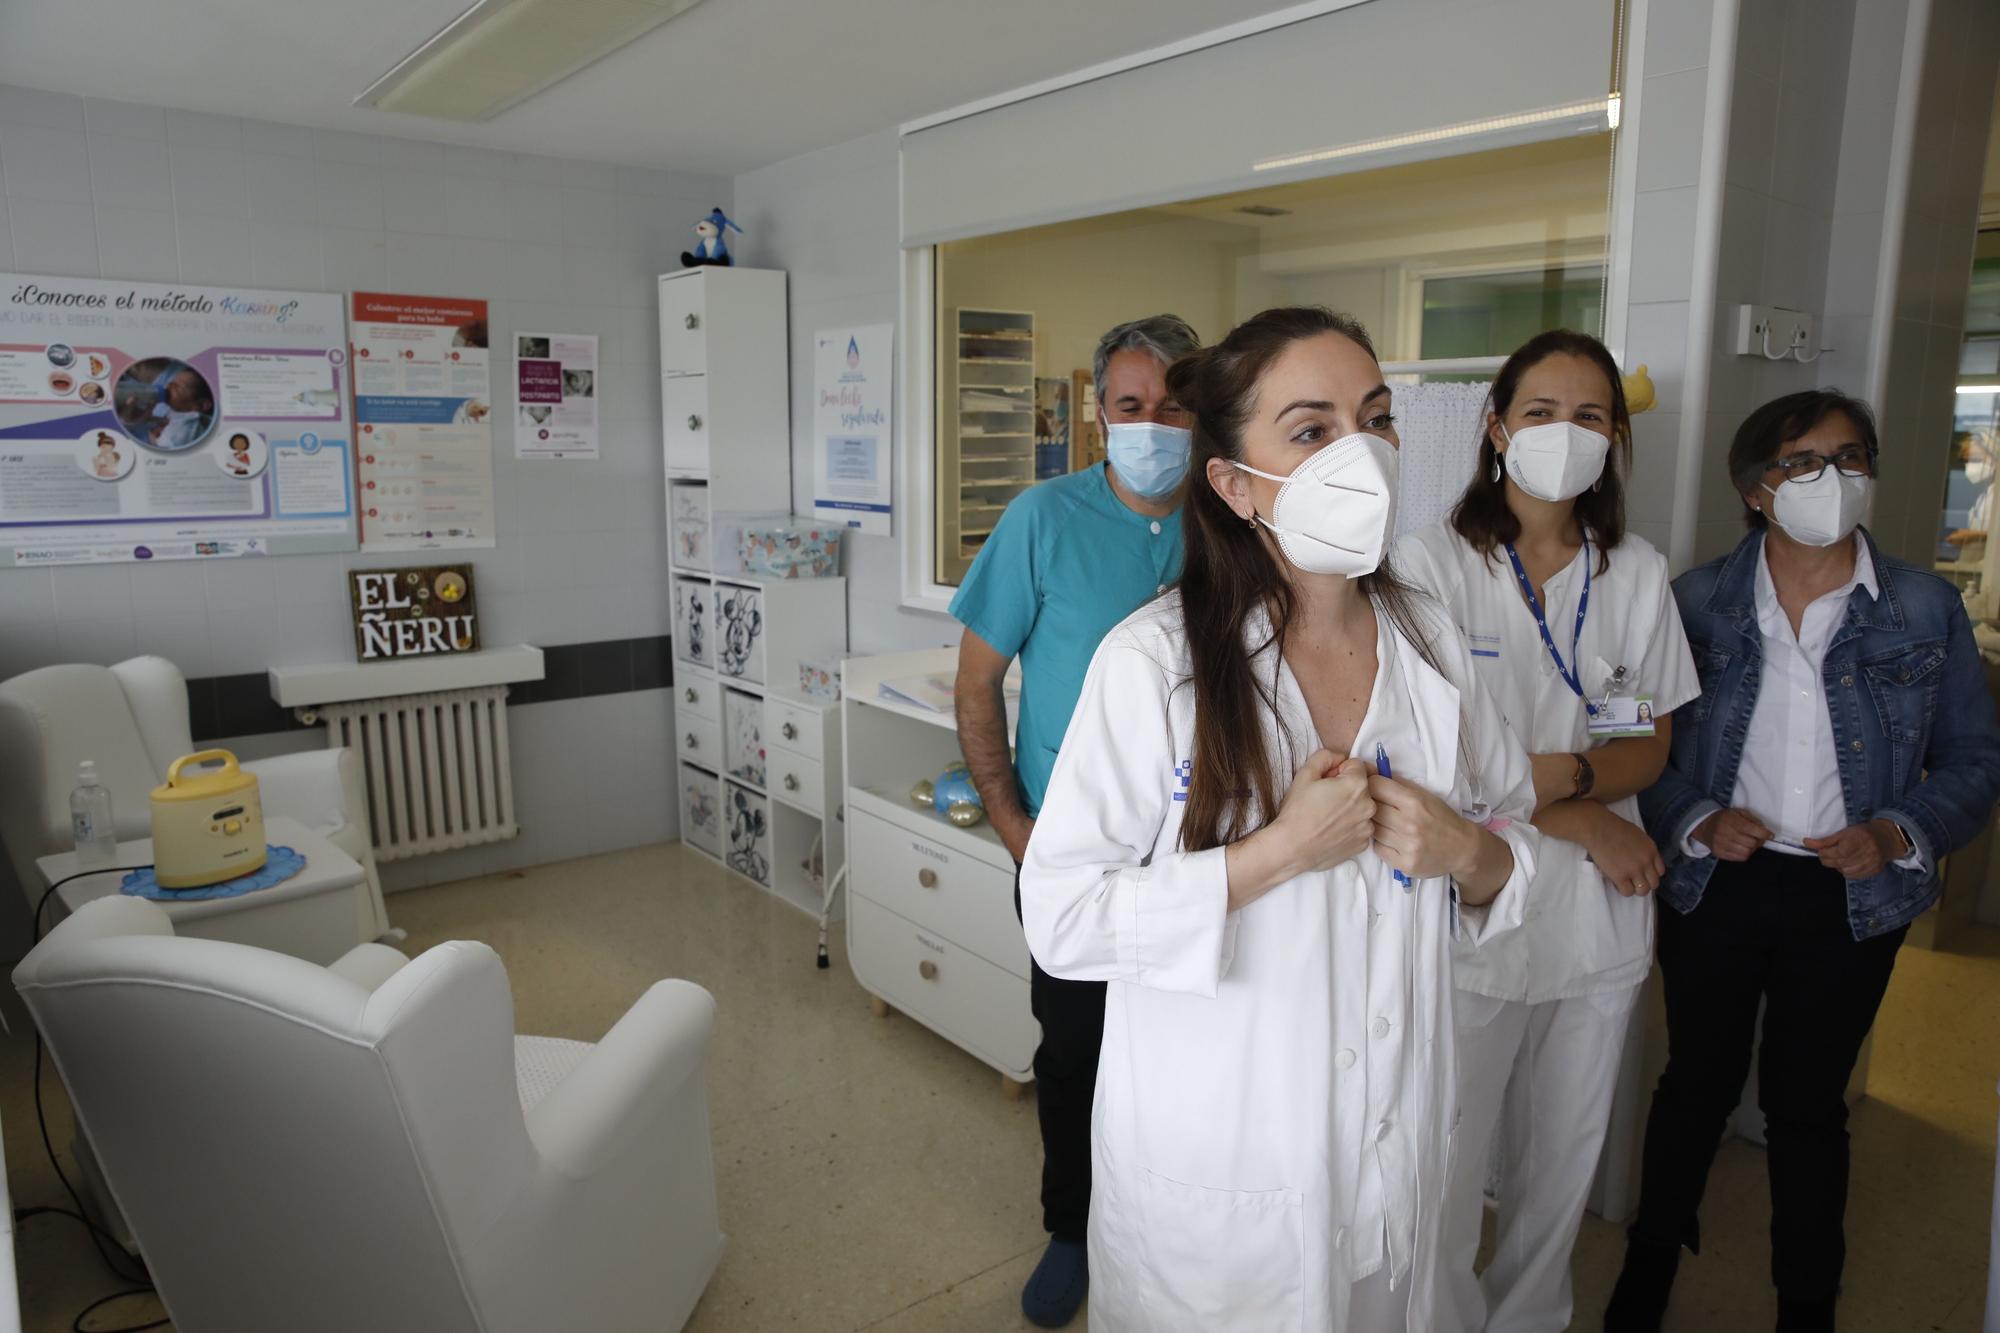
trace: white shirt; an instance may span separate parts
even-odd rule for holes
[[[1731,799],[1731,807],[1752,811],[1775,835],[1764,845],[1774,852],[1816,858],[1819,854],[1802,846],[1803,839],[1826,837],[1847,827],[1848,821],[1837,753],[1822,674],[1827,649],[1856,587],[1865,590],[1872,600],[1880,595],[1877,573],[1865,540],[1858,530],[1853,534],[1854,570],[1847,582],[1815,599],[1804,609],[1796,635],[1778,597],[1767,560],[1768,541],[1759,545],[1755,582],[1755,602],[1764,655],[1763,673]],[[1683,850],[1700,857],[1710,852],[1689,833]],[[1895,863],[1909,869],[1922,869],[1921,854],[1913,852]]]
[[[1437,1237],[1456,1103],[1450,989],[1453,907],[1448,880],[1422,880],[1406,892],[1372,851],[1283,883],[1239,911],[1229,912],[1225,848],[1183,853],[1179,844],[1195,711],[1177,592],[1133,615],[1100,644],[1065,737],[1021,875],[1023,921],[1034,957],[1054,976],[1110,981],[1093,1119],[1093,1194],[1090,1233],[1093,1329],[1344,1328],[1352,1283],[1385,1268],[1413,1293],[1409,1329],[1431,1329]],[[1528,767],[1481,693],[1464,650],[1439,619],[1435,671],[1378,615],[1378,671],[1353,751],[1371,759],[1379,739],[1396,773],[1466,811],[1483,805],[1516,821],[1498,832],[1515,854],[1515,871],[1493,903],[1456,912],[1457,930],[1480,940],[1518,925],[1540,840],[1525,820],[1533,797]],[[1252,662],[1277,702],[1261,723],[1278,793],[1316,743],[1310,712],[1291,672],[1268,646]],[[1262,645],[1269,629],[1255,616],[1245,642]]]
[[[1620,989],[1637,983],[1651,970],[1654,912],[1647,899],[1620,895],[1608,885],[1581,845],[1548,836],[1540,844],[1537,875],[1525,928],[1455,960],[1455,986],[1477,994],[1529,1003]],[[1589,735],[1587,708],[1556,669],[1503,548],[1489,561],[1445,522],[1409,535],[1394,551],[1397,569],[1443,602],[1463,635],[1475,669],[1519,744],[1530,753],[1582,752],[1605,742]],[[1698,697],[1700,686],[1662,555],[1643,538],[1628,535],[1609,554],[1608,569],[1596,572],[1597,548],[1587,548],[1591,573],[1589,601],[1573,664],[1570,638],[1584,586],[1585,551],[1548,579],[1541,592],[1550,635],[1587,692],[1596,697],[1618,665],[1628,668],[1624,692],[1651,697],[1655,719]],[[1619,816],[1640,827],[1636,796],[1608,805]]]

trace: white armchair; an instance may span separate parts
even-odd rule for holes
[[[14,981],[44,1037],[113,1193],[177,1327],[205,1332],[543,1333],[558,1329],[651,1333],[683,1326],[721,1256],[704,1073],[715,1002],[703,988],[675,979],[654,984],[598,1044],[515,1037],[508,980],[498,955],[481,943],[443,943],[410,962],[384,945],[364,944],[328,968],[248,946],[173,936],[166,914],[142,899],[93,900],[51,932],[15,970]]]
[[[69,800],[80,761],[94,760],[102,782],[111,789],[117,835],[122,840],[150,836],[150,795],[174,760],[194,751],[186,682],[178,668],[160,657],[136,657],[112,667],[79,664],[46,667],[0,682],[0,788],[0,836],[31,909],[43,895],[35,860],[71,847]],[[371,921],[362,923],[357,938],[378,937],[389,930],[373,854],[365,786],[358,758],[347,748],[294,753],[242,765],[258,776],[265,813],[290,816],[321,834],[362,865],[368,878]]]

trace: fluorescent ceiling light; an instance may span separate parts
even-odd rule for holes
[[[548,88],[694,6],[700,0],[479,0],[372,84],[354,102],[382,110],[462,121],[484,121]]]
[[[1961,384],[1956,387],[1956,393],[1960,395],[1987,395],[2000,394],[2000,382],[1990,384]]]
[[[1501,133],[1512,130],[1570,120],[1579,121],[1578,130],[1617,128],[1621,107],[1619,95],[1612,96],[1412,132],[1408,132],[1269,159],[1252,164],[1257,172],[1285,169],[1471,137]]]

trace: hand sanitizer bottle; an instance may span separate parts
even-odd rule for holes
[[[93,761],[85,760],[79,765],[78,784],[70,798],[74,842],[80,869],[113,865],[116,859],[116,842],[113,826],[112,796],[108,788],[100,784]]]

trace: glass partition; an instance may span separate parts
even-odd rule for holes
[[[1111,325],[1168,311],[1187,319],[1204,339],[1218,338],[1243,317],[1279,304],[1324,304],[1356,316],[1370,329],[1384,362],[1421,379],[1484,378],[1476,361],[1501,357],[1536,331],[1565,326],[1601,333],[1613,133],[1597,133],[1353,173],[938,245],[935,252],[934,578],[957,585],[1009,500],[1038,481],[1102,461],[1091,361],[1097,340]]]

